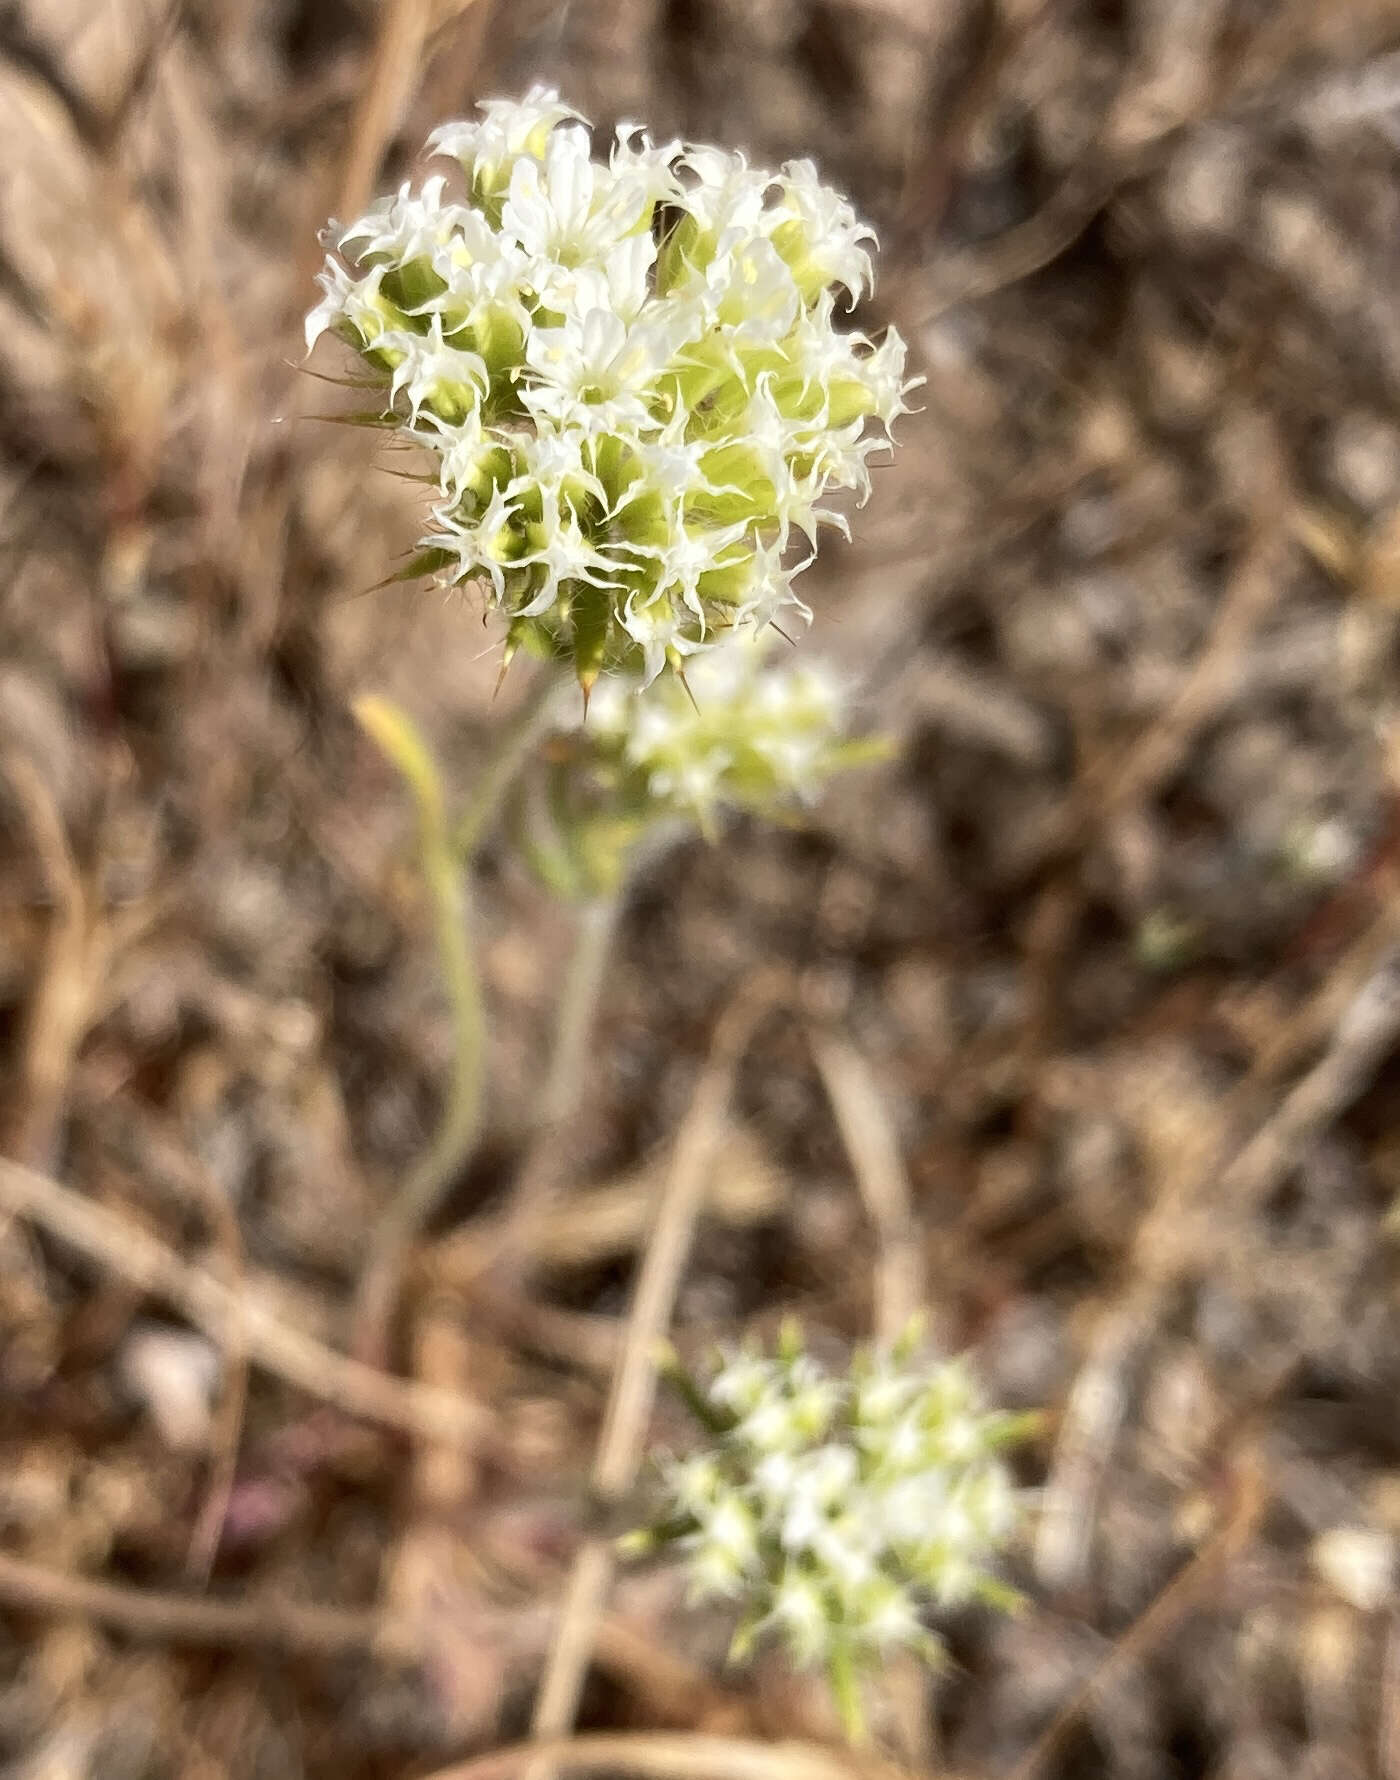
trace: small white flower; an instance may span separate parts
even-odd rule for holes
[[[418,192],[405,182],[395,195],[381,199],[364,217],[340,233],[337,244],[343,249],[355,247],[359,262],[383,261],[392,266],[429,258],[465,230],[472,229],[474,213],[466,206],[446,200],[446,181],[439,175],[426,180]]]
[[[428,151],[458,161],[479,186],[494,186],[501,171],[522,154],[537,158],[542,155],[552,130],[566,119],[577,119],[579,114],[561,101],[554,90],[538,86],[530,90],[523,101],[493,100],[480,104],[481,120],[448,123],[433,131],[428,140]]]
[[[745,156],[706,146],[691,146],[678,156],[679,166],[693,177],[687,184],[681,201],[685,212],[701,233],[717,238],[731,231],[744,235],[762,229],[767,194],[772,184],[772,175],[751,168]]]
[[[826,1598],[819,1584],[795,1565],[787,1564],[774,1588],[768,1622],[781,1632],[797,1666],[805,1668],[815,1666],[826,1655],[831,1639],[832,1626]]]
[[[702,1453],[670,1462],[665,1468],[665,1478],[668,1490],[681,1510],[698,1518],[710,1509],[719,1496],[724,1485],[723,1472],[713,1455]]]
[[[870,355],[860,363],[860,377],[869,391],[874,414],[888,432],[896,418],[911,411],[902,398],[916,385],[906,378],[907,347],[895,330],[891,329]]]
[[[776,1378],[775,1363],[758,1353],[742,1351],[731,1356],[709,1384],[707,1394],[714,1403],[738,1416],[748,1414],[762,1402],[772,1388]]]
[[[752,1514],[738,1494],[730,1491],[703,1507],[699,1517],[699,1532],[693,1536],[690,1569],[693,1587],[698,1598],[736,1594],[751,1577],[758,1561],[758,1529]]]
[[[629,325],[612,309],[593,308],[557,327],[536,327],[526,341],[526,360],[534,378],[523,387],[522,399],[536,421],[590,433],[613,433],[645,426],[649,418],[648,394],[690,325],[684,316],[667,314]]]
[[[426,335],[404,329],[388,329],[377,337],[376,344],[380,352],[391,353],[398,359],[389,382],[391,399],[403,393],[407,400],[410,423],[418,427],[426,409],[440,422],[455,426],[477,413],[490,385],[487,365],[477,353],[449,344],[444,337],[441,316],[433,315]]]
[[[795,277],[815,293],[834,283],[846,287],[852,306],[871,284],[871,259],[866,244],[875,242],[874,231],[859,221],[847,199],[818,179],[815,166],[809,159],[785,162],[778,185],[780,194],[774,238],[784,241],[785,251]]]
[[[850,1446],[827,1444],[792,1460],[786,1497],[781,1506],[780,1542],[785,1550],[792,1551],[816,1547],[829,1526],[834,1515],[850,1497],[857,1478],[858,1457]]]
[[[738,1432],[746,1443],[756,1451],[795,1452],[803,1445],[805,1435],[792,1403],[783,1397],[774,1397],[761,1402],[739,1425]]]
[[[515,162],[501,216],[501,225],[527,254],[566,266],[587,263],[605,255],[644,224],[652,198],[646,181],[614,174],[592,160],[587,129],[571,126],[556,130],[549,141],[543,162],[523,157]]]
[[[924,1642],[925,1636],[915,1602],[908,1589],[885,1577],[877,1577],[867,1588],[861,1602],[862,1621],[866,1638],[882,1654],[895,1649],[916,1647]]]

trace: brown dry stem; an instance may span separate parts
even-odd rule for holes
[[[141,1291],[166,1300],[225,1350],[230,1340],[243,1340],[250,1361],[318,1399],[357,1417],[421,1437],[473,1443],[485,1438],[493,1419],[481,1406],[452,1395],[397,1379],[336,1352],[318,1340],[278,1320],[261,1303],[240,1294],[207,1269],[185,1261],[138,1226],[54,1180],[0,1158],[0,1208],[33,1221],[88,1260],[116,1274]]]
[[[617,1501],[630,1486],[639,1466],[656,1388],[656,1347],[667,1329],[708,1180],[720,1149],[734,1072],[759,1020],[771,1009],[783,989],[783,980],[767,975],[746,986],[718,1021],[708,1058],[676,1140],[675,1151],[641,1267],[593,1467],[593,1485],[602,1502]],[[595,1629],[616,1565],[610,1540],[588,1539],[575,1559],[566,1591],[562,1614],[537,1697],[531,1730],[537,1739],[557,1738],[573,1721],[594,1642]]]

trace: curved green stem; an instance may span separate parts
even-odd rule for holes
[[[562,1143],[585,1091],[595,1021],[621,905],[621,898],[609,895],[581,906],[573,943],[555,1011],[553,1047],[530,1138],[511,1195],[497,1242],[492,1247],[492,1261],[509,1269],[520,1266],[534,1224],[553,1197],[560,1176]]]
[[[418,814],[420,863],[431,906],[435,941],[452,1020],[453,1062],[441,1118],[430,1145],[409,1172],[372,1231],[357,1293],[356,1320],[360,1344],[381,1358],[405,1248],[431,1214],[475,1147],[481,1119],[486,1033],[484,1008],[471,935],[468,865],[459,858],[449,832],[440,777],[427,744],[404,713],[382,698],[366,697],[355,705],[356,717],[401,774],[414,796]]]
[[[594,1025],[621,905],[617,895],[592,900],[579,908],[578,923],[556,1009],[553,1046],[538,1118],[540,1126],[555,1126],[567,1121],[577,1109],[582,1097]]]
[[[828,1660],[828,1675],[834,1701],[846,1736],[851,1745],[858,1748],[865,1743],[867,1734],[866,1720],[860,1682],[849,1645],[839,1642],[833,1647]]]

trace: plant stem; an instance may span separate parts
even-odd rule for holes
[[[455,829],[452,839],[452,851],[464,863],[468,863],[549,719],[551,702],[565,678],[558,664],[541,665],[528,686],[524,698],[484,764],[466,808]]]
[[[486,1033],[484,1009],[470,930],[468,864],[459,860],[448,830],[439,772],[426,745],[406,717],[382,699],[368,698],[356,705],[358,718],[403,776],[414,794],[418,812],[420,864],[431,907],[434,936],[452,1023],[453,1064],[438,1127],[428,1147],[409,1172],[372,1231],[356,1297],[357,1347],[381,1360],[405,1250],[469,1158],[478,1137],[482,1104]]]
[[[849,1647],[838,1642],[832,1650],[828,1663],[828,1675],[834,1700],[848,1741],[854,1747],[861,1747],[866,1739],[866,1721],[859,1680]]]
[[[590,901],[579,908],[577,926],[556,1011],[550,1064],[540,1108],[540,1126],[558,1125],[569,1119],[579,1107],[585,1084],[593,1029],[621,905],[618,895]]]
[[[563,1139],[581,1103],[586,1088],[592,1037],[621,905],[620,895],[593,900],[579,909],[572,948],[555,1010],[553,1042],[548,1070],[530,1139],[515,1182],[501,1235],[492,1259],[513,1272],[519,1267],[534,1224],[551,1199],[558,1181]]]
[[[440,775],[428,747],[405,714],[379,697],[364,698],[355,707],[359,720],[403,776],[414,796],[418,811],[420,864],[432,911],[434,938],[452,1022],[453,1062],[439,1125],[428,1147],[409,1172],[372,1231],[355,1296],[356,1349],[382,1364],[405,1252],[468,1161],[478,1141],[483,1096],[486,1019],[471,933],[470,877],[473,855],[549,718],[550,706],[563,676],[553,664],[537,671],[515,716],[485,762],[466,811],[454,829],[449,827]],[[581,1073],[598,980],[577,983],[578,970],[571,970],[561,1008],[561,1030],[550,1079],[558,1095]],[[585,947],[580,966],[600,979],[610,920],[599,957]]]
[[[737,1418],[720,1412],[708,1399],[694,1374],[685,1366],[676,1350],[668,1342],[656,1358],[658,1376],[671,1386],[697,1423],[716,1439],[732,1431]]]

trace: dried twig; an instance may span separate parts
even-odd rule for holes
[[[1386,1627],[1380,1696],[1379,1724],[1377,1730],[1377,1765],[1383,1780],[1400,1780],[1400,1618],[1392,1610]]]
[[[580,1188],[542,1203],[528,1231],[511,1232],[511,1208],[444,1235],[425,1257],[425,1272],[434,1280],[453,1288],[473,1290],[500,1254],[517,1242],[527,1244],[535,1266],[577,1268],[634,1252],[645,1243],[651,1224],[658,1177],[669,1165],[667,1146],[661,1145],[636,1167],[614,1180]],[[705,1213],[723,1224],[742,1229],[778,1215],[790,1192],[790,1183],[772,1167],[748,1134],[736,1129],[725,1134],[721,1163],[706,1187]]]
[[[0,56],[47,88],[63,109],[77,137],[89,150],[102,155],[110,154],[129,118],[148,89],[156,65],[178,22],[184,0],[171,0],[155,23],[148,27],[146,39],[117,101],[106,110],[94,103],[71,78],[58,55],[29,29],[20,0],[6,0],[0,7]]]
[[[670,1733],[643,1732],[639,1733],[599,1733],[518,1744],[436,1771],[425,1780],[504,1780],[527,1762],[538,1761],[560,1771],[600,1770],[661,1780],[857,1780],[897,1780],[908,1771],[874,1758],[800,1742],[760,1742],[742,1738]],[[944,1771],[937,1780],[958,1780],[953,1774]]]
[[[749,1701],[741,1695],[718,1686],[702,1668],[669,1648],[650,1627],[642,1628],[617,1615],[604,1615],[598,1623],[593,1659],[601,1671],[628,1688],[629,1692],[645,1705],[648,1721],[677,1728],[697,1727],[714,1732],[741,1733],[749,1729],[753,1714]]]
[[[913,249],[919,238],[935,232],[953,192],[969,137],[994,103],[999,82],[1013,59],[1020,53],[1049,7],[1049,0],[1032,0],[1015,15],[1000,7],[983,7],[975,23],[978,35],[972,67],[947,106],[931,141],[912,143],[905,169],[897,225]],[[927,29],[931,20],[918,6],[911,10]]]
[[[1400,954],[1393,951],[1378,966],[1343,1010],[1325,1053],[1242,1148],[1220,1177],[1219,1197],[1229,1219],[1241,1219],[1271,1191],[1307,1144],[1362,1094],[1394,1046],[1400,1027]]]
[[[393,1663],[421,1661],[426,1654],[423,1628],[409,1618],[373,1609],[338,1608],[271,1597],[229,1600],[140,1589],[72,1574],[0,1553],[0,1603],[14,1611],[86,1619],[112,1628],[129,1637],[172,1645],[268,1649],[322,1657],[357,1655]],[[740,1727],[746,1716],[744,1702],[718,1689],[692,1665],[659,1647],[627,1619],[607,1615],[598,1627],[597,1653],[600,1665],[625,1685],[645,1687],[649,1702],[679,1722],[691,1722],[697,1710]]]
[[[361,89],[350,128],[335,214],[346,221],[360,215],[368,203],[385,151],[400,124],[420,74],[421,60],[433,9],[431,0],[388,0],[381,10],[379,30],[365,83]]]
[[[54,792],[28,755],[12,747],[0,755],[0,770],[19,809],[54,908],[38,980],[29,1003],[5,1147],[24,1162],[44,1167],[52,1161],[74,1059],[98,999],[110,951],[104,925],[95,912],[72,850]]]
[[[1186,1237],[1193,1219],[1240,1219],[1269,1192],[1303,1144],[1358,1096],[1393,1045],[1400,1026],[1400,1003],[1393,952],[1400,915],[1387,906],[1290,1023],[1290,1041],[1271,1046],[1227,1098],[1219,1116],[1222,1129],[1237,1128],[1266,1085],[1328,1021],[1333,1035],[1322,1057],[1231,1157],[1209,1143],[1204,1161],[1194,1157],[1165,1185],[1134,1239],[1130,1283],[1119,1299],[1104,1312],[1067,1402],[1045,1495],[1036,1548],[1036,1571],[1046,1585],[1065,1588],[1082,1574],[1092,1534],[1093,1505],[1127,1412],[1131,1378],[1155,1334],[1176,1286],[1202,1249]],[[1213,1182],[1218,1188],[1208,1214],[1201,1209],[1202,1192]],[[1368,973],[1358,985],[1358,965]]]
[[[813,1033],[811,1044],[863,1202],[878,1241],[873,1293],[873,1318],[876,1340],[887,1345],[895,1342],[922,1308],[926,1298],[924,1259],[909,1183],[887,1109],[868,1065],[853,1045],[835,1033]],[[883,1681],[893,1711],[901,1755],[915,1767],[927,1767],[931,1752],[931,1726],[925,1702],[925,1678],[921,1664],[906,1655],[888,1664]]]
[[[892,1343],[924,1305],[926,1293],[920,1233],[912,1208],[910,1187],[885,1104],[866,1061],[849,1042],[834,1033],[812,1035],[812,1047],[861,1196],[877,1239],[878,1251],[873,1296],[876,1340]]]
[[[1160,1283],[1155,1279],[1129,1292],[1105,1312],[1096,1326],[1089,1353],[1070,1388],[1043,1495],[1035,1536],[1034,1569],[1042,1585],[1053,1590],[1070,1587],[1082,1576],[1088,1561],[1095,1524],[1095,1512],[1113,1450],[1127,1414],[1131,1382],[1158,1322]]]
[[[759,1019],[774,1004],[780,985],[771,975],[747,986],[718,1022],[709,1057],[677,1137],[673,1161],[641,1268],[593,1469],[593,1486],[604,1503],[619,1498],[631,1485],[639,1465],[655,1392],[655,1347],[667,1327],[709,1175],[719,1151],[734,1071]],[[573,1723],[600,1612],[615,1567],[611,1542],[597,1538],[587,1541],[578,1554],[566,1590],[563,1611],[537,1697],[532,1729],[538,1739],[558,1736]]]
[[[248,1395],[249,1361],[241,1320],[227,1331],[223,1354],[221,1395],[213,1419],[204,1498],[194,1521],[185,1567],[190,1582],[207,1583],[216,1559],[236,1479]],[[245,1253],[238,1218],[227,1194],[199,1157],[190,1150],[172,1143],[170,1147],[190,1192],[205,1211],[219,1249],[227,1285],[240,1299],[244,1292]]]
[[[88,148],[100,151],[106,146],[107,120],[99,109],[72,79],[54,51],[31,31],[19,0],[8,0],[0,9],[0,56],[47,89],[65,112],[76,135]]]
[[[1009,1780],[1036,1780],[1060,1749],[1066,1737],[1111,1682],[1145,1655],[1181,1617],[1188,1613],[1205,1588],[1218,1580],[1220,1574],[1247,1543],[1267,1506],[1268,1496],[1258,1464],[1246,1454],[1236,1486],[1236,1498],[1227,1519],[1206,1544],[1184,1565],[1117,1642],[1108,1656],[1061,1710],[1009,1775]]]
[[[1240,678],[1242,656],[1253,634],[1279,595],[1291,539],[1277,515],[1287,507],[1287,475],[1278,439],[1262,422],[1252,456],[1247,495],[1249,532],[1215,614],[1210,634],[1174,697],[1122,756],[1116,750],[1081,774],[1060,815],[1058,845],[1067,852],[1076,851],[1151,796],[1180,765],[1196,737],[1230,699]],[[1055,874],[1043,891],[1028,920],[1028,1012],[1019,1048],[1024,1059],[1039,1053],[1050,1025],[1060,962],[1080,917],[1086,893],[1080,878]]]
[[[405,1657],[413,1652],[407,1633],[376,1611],[328,1608],[269,1598],[229,1602],[133,1589],[71,1575],[0,1553],[0,1600],[19,1610],[86,1617],[132,1636],[166,1642],[229,1647],[268,1647],[329,1656],[369,1651]]]
[[[165,1299],[225,1350],[230,1339],[243,1338],[249,1361],[348,1414],[422,1437],[473,1444],[487,1438],[493,1420],[480,1406],[450,1394],[400,1380],[344,1356],[309,1335],[280,1321],[262,1304],[235,1291],[204,1268],[184,1261],[164,1244],[128,1220],[51,1179],[0,1158],[0,1209],[31,1219],[58,1240],[145,1292]]]
[[[245,1260],[240,1226],[230,1198],[196,1151],[168,1123],[125,1102],[82,1109],[110,1131],[113,1149],[149,1178],[163,1179],[183,1199],[192,1199],[203,1211],[220,1254],[226,1285],[241,1298]],[[249,1365],[241,1326],[228,1328],[222,1358],[222,1389],[213,1421],[204,1497],[196,1519],[184,1568],[191,1583],[206,1584],[216,1555],[235,1479],[246,1406]]]

